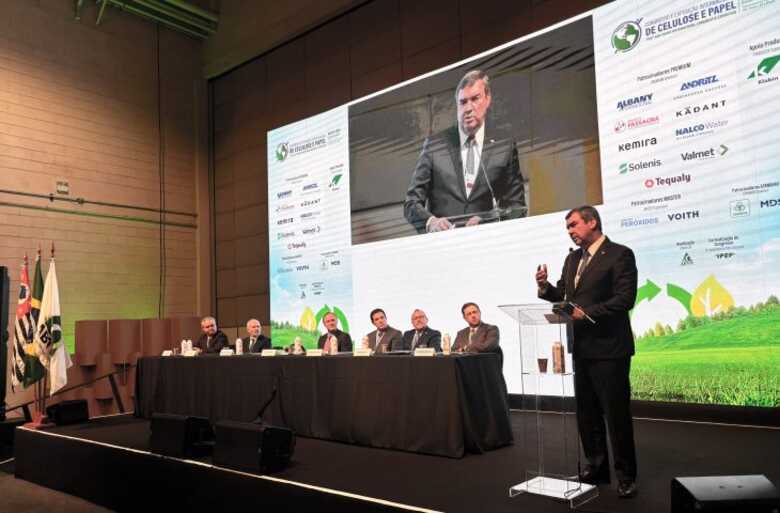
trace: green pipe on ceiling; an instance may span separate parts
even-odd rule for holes
[[[204,39],[209,36],[208,34],[195,30],[192,28],[181,25],[163,17],[129,4],[122,0],[103,0],[107,1],[121,9],[131,13],[160,23],[164,25],[197,38]]]
[[[214,23],[214,24],[218,24],[219,20],[219,16],[209,11],[205,10],[181,0],[160,0],[163,2],[177,7],[180,9],[188,11],[193,14],[201,18],[204,18]]]
[[[156,0],[133,0],[135,3],[164,15],[177,21],[212,34],[217,30],[211,26],[209,22],[186,13],[164,4]]]

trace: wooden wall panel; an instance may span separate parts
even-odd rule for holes
[[[137,318],[198,313],[199,288],[197,223],[208,222],[208,206],[204,211],[198,201],[209,194],[208,187],[198,187],[198,177],[208,176],[201,139],[207,128],[205,82],[200,76],[202,43],[109,7],[101,26],[95,26],[96,8],[93,2],[85,2],[80,23],[73,18],[74,3],[70,0],[42,0],[33,2],[4,2],[0,25],[0,190],[48,195],[55,192],[57,180],[70,183],[70,198],[156,209],[160,207],[160,123],[162,127],[165,199],[166,208],[201,215],[197,217],[168,215],[166,220],[191,226],[168,226],[161,232],[158,213],[111,206],[57,202],[0,192],[0,264],[10,267],[12,298],[19,290],[19,268],[25,251],[33,261],[37,246],[42,246],[46,272],[50,242],[55,242],[64,335],[69,345],[73,343],[75,322],[80,319]],[[161,240],[165,240],[164,292],[160,308]],[[25,393],[8,398],[11,405],[25,398]]]

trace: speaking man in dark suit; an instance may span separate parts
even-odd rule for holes
[[[260,353],[263,349],[272,349],[271,339],[264,336],[261,332],[262,327],[260,322],[256,319],[250,319],[246,325],[248,336],[242,339],[244,351],[246,353]]]
[[[402,340],[402,349],[413,351],[419,347],[430,347],[434,348],[436,352],[441,352],[441,333],[428,327],[428,319],[424,311],[417,309],[411,314],[411,322],[414,329],[404,332]]]
[[[368,348],[372,349],[376,353],[384,353],[402,349],[402,333],[398,330],[389,326],[387,320],[385,312],[380,308],[376,308],[370,312],[371,321],[377,329],[366,335]]]
[[[218,329],[217,323],[214,317],[207,316],[201,319],[201,324],[202,334],[193,345],[193,349],[197,350],[198,353],[215,354],[219,354],[222,349],[229,346],[229,342],[225,334]]]
[[[451,229],[455,226],[448,217],[462,215],[467,227],[484,221],[479,215],[495,208],[512,209],[505,217],[521,217],[525,215],[524,183],[519,167],[515,142],[509,137],[502,138],[485,127],[485,120],[492,101],[489,76],[482,71],[473,69],[460,80],[455,92],[457,107],[457,125],[427,138],[413,173],[404,204],[404,216],[420,233]]]
[[[328,312],[323,317],[323,324],[327,331],[318,339],[318,346],[325,354],[334,354],[338,352],[348,352],[352,351],[353,345],[352,340],[349,334],[337,329],[337,318],[334,313]]]
[[[620,497],[633,497],[637,491],[635,480],[637,471],[630,403],[630,362],[635,349],[629,314],[635,302],[637,290],[637,270],[633,250],[609,240],[602,232],[601,221],[597,210],[589,205],[570,210],[566,217],[566,225],[570,238],[580,249],[570,252],[564,263],[561,277],[555,286],[548,282],[546,265],[539,267],[535,276],[539,289],[539,297],[553,302],[568,301],[576,305],[573,311],[573,340],[571,345],[574,361],[576,402],[579,433],[588,464],[579,477],[590,484],[609,483],[610,479],[607,440],[608,429]]]

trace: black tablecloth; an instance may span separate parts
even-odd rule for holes
[[[264,415],[265,422],[291,428],[299,435],[362,445],[462,458],[464,452],[478,453],[510,444],[512,440],[505,386],[496,354],[474,354],[443,357],[381,356],[363,357],[341,356],[313,357],[288,356],[272,357],[245,356],[149,357],[138,360],[135,401],[137,416],[149,418],[155,413],[169,413],[207,417],[212,420],[252,421],[275,387],[279,393]]]

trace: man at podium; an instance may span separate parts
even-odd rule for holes
[[[566,226],[569,236],[580,249],[570,252],[564,263],[561,276],[556,285],[549,284],[546,265],[539,266],[535,276],[540,298],[553,302],[567,301],[573,305],[573,351],[578,428],[588,465],[580,474],[581,481],[591,484],[610,483],[610,476],[607,449],[607,431],[608,427],[618,486],[618,495],[623,498],[635,496],[637,490],[635,482],[637,470],[630,405],[630,362],[635,350],[628,311],[634,306],[637,290],[637,270],[634,254],[628,247],[612,242],[603,234],[599,212],[591,206],[583,206],[571,210],[566,216]]]
[[[420,233],[440,231],[455,228],[454,217],[463,218],[467,227],[486,221],[479,215],[500,208],[507,209],[509,218],[525,216],[526,203],[515,141],[510,135],[500,133],[495,126],[486,128],[485,123],[492,100],[489,76],[481,70],[472,70],[463,76],[456,88],[457,124],[426,139],[409,185],[404,206],[404,214],[407,220]]]

